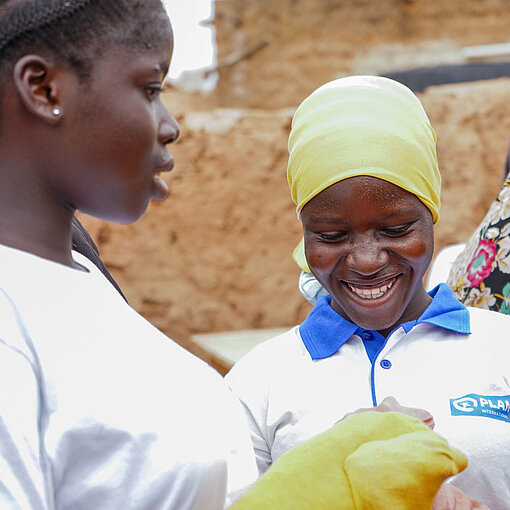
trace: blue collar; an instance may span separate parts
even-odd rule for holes
[[[333,354],[358,331],[362,333],[366,331],[341,316],[330,307],[331,296],[320,298],[306,319],[299,328],[301,337],[306,348],[313,359],[327,358]],[[407,334],[418,324],[427,323],[462,334],[470,334],[470,322],[469,313],[465,306],[457,300],[449,286],[443,283],[433,289],[429,294],[434,299],[421,316],[416,320],[401,324]],[[371,332],[377,335],[382,336],[377,332]]]

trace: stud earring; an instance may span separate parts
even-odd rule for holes
[[[58,106],[54,106],[52,109],[52,112],[55,117],[56,117],[60,116],[61,112],[60,108]]]

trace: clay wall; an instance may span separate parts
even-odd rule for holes
[[[238,56],[265,43],[264,47],[250,56],[220,70],[220,83],[214,98],[216,105],[258,108],[278,108],[294,106],[320,84],[348,74],[378,74],[397,70],[462,61],[462,48],[466,46],[508,42],[510,38],[510,4],[506,0],[236,0],[218,0],[216,4],[216,20],[219,63],[225,63],[233,56]]]

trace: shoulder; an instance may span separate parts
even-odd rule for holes
[[[510,316],[499,312],[475,307],[466,307],[470,315],[471,327],[472,333],[479,332],[498,332],[505,331],[510,335]]]
[[[510,316],[494,311],[472,307],[467,307],[470,315],[470,326],[471,332],[470,339],[476,346],[480,342],[478,349],[483,350],[484,353],[491,353],[505,358],[510,355]]]
[[[279,360],[281,360],[284,355],[286,359],[293,358],[298,358],[302,356],[304,347],[299,334],[299,327],[297,326],[288,330],[281,334],[263,342],[253,348],[238,361],[233,368],[246,368],[252,365],[256,365],[263,363],[270,366],[280,364]]]
[[[226,379],[230,386],[244,386],[248,385],[253,387],[253,381],[262,382],[264,379],[269,380],[273,374],[279,373],[283,370],[287,370],[295,365],[297,361],[301,359],[307,354],[299,334],[299,327],[297,326],[256,346],[238,361],[227,375]]]

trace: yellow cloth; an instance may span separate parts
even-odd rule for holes
[[[400,413],[365,412],[351,416],[324,433],[289,451],[277,460],[253,487],[232,506],[232,510],[430,510],[437,492],[445,479],[463,470],[468,463],[463,454],[450,446],[444,439],[418,420]]]
[[[295,113],[289,138],[289,157],[287,175],[292,197],[297,206],[298,213],[308,201],[329,186],[346,178],[362,175],[373,176],[390,182],[414,194],[430,209],[435,224],[439,217],[441,180],[437,162],[435,133],[419,100],[407,87],[391,79],[372,76],[352,76],[333,81],[320,87],[304,100]],[[298,247],[293,257],[303,270],[310,272],[304,258],[303,247]]]

